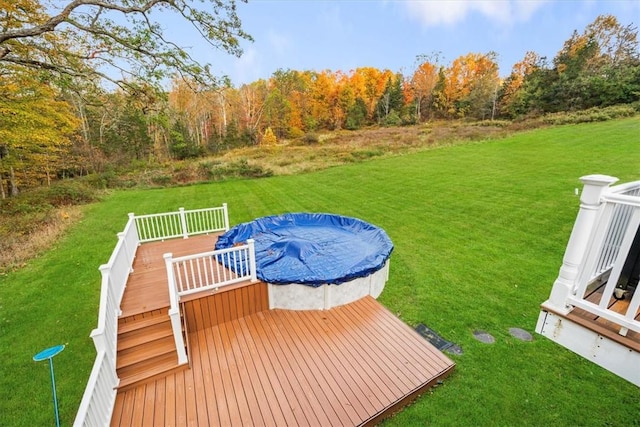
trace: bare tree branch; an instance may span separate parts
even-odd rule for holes
[[[33,9],[20,9],[17,13],[0,16],[0,28],[8,28],[0,34],[0,63],[43,70],[73,77],[99,78],[114,83],[120,79],[107,76],[108,71],[100,67],[107,66],[129,77],[136,77],[157,86],[165,79],[177,74],[200,85],[214,85],[219,80],[210,74],[208,65],[201,65],[182,47],[167,37],[167,32],[154,18],[153,12],[157,10],[176,14],[192,25],[204,40],[213,47],[237,56],[241,55],[240,40],[253,40],[242,29],[236,10],[235,0],[150,0],[138,3],[128,0],[71,0],[57,12],[51,15],[40,5],[39,0],[26,0],[33,2]]]
[[[65,7],[61,13],[50,18],[43,24],[31,27],[23,28],[16,30],[0,33],[0,44],[7,40],[14,39],[32,37],[38,36],[55,30],[57,26],[66,21],[74,10],[82,6],[97,6],[102,8],[121,12],[125,14],[134,13],[146,13],[154,6],[161,3],[166,3],[170,4],[172,2],[165,0],[152,0],[141,7],[124,7],[102,1],[94,0],[74,0]]]

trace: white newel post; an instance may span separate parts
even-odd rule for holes
[[[249,266],[251,274],[251,282],[256,282],[257,280],[256,262],[255,251],[255,243],[254,239],[249,239],[247,240],[249,255]]]
[[[140,244],[140,241],[138,229],[137,224],[134,213],[129,213],[128,216],[130,224],[134,231],[132,232],[135,237],[135,239],[131,239],[135,242],[135,246],[134,251],[138,249],[136,249]]]
[[[129,222],[130,220],[135,228],[135,232],[138,243],[139,245],[140,238],[140,234],[137,226],[137,222],[135,219],[135,214],[133,213],[128,213]]]
[[[120,231],[117,235],[118,239],[122,242],[122,246],[125,254],[125,257],[128,261],[133,258],[130,255],[131,253],[129,248],[128,247],[125,233]],[[129,273],[133,272],[132,266],[130,266],[129,269]]]
[[[222,208],[223,206],[224,225],[225,231],[229,231],[230,228],[229,225],[228,210],[227,203],[223,203]]]
[[[180,206],[179,211],[179,213],[182,231],[183,237],[185,239],[189,238],[188,231],[186,217],[184,208]]]
[[[176,284],[173,272],[172,253],[167,253],[163,255],[166,267],[170,300],[170,308],[168,313],[170,317],[179,364],[181,365],[187,363],[188,361],[185,349],[185,345],[182,333],[182,329]]]
[[[584,185],[580,201],[580,207],[565,253],[558,277],[554,283],[550,297],[543,305],[552,307],[556,311],[566,314],[571,310],[566,305],[567,298],[571,293],[578,275],[580,266],[588,249],[588,242],[595,225],[602,198],[612,184],[616,182],[619,178],[603,175],[590,175],[579,178]]]

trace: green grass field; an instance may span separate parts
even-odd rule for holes
[[[142,214],[229,204],[231,225],[261,216],[296,211],[329,212],[361,218],[385,229],[396,246],[391,258],[391,275],[380,301],[411,326],[422,322],[462,347],[465,354],[453,357],[457,369],[445,382],[385,423],[389,425],[563,425],[622,426],[639,425],[640,389],[538,335],[533,342],[520,342],[507,334],[510,327],[521,327],[533,333],[540,304],[547,298],[557,274],[579,204],[573,189],[580,187],[579,176],[595,173],[615,175],[623,182],[640,179],[640,120],[636,118],[599,123],[549,128],[519,134],[503,139],[427,150],[414,154],[377,160],[302,175],[227,182],[159,190],[115,192],[100,203],[85,207],[83,219],[49,251],[20,270],[0,277],[0,426],[29,426],[53,424],[48,364],[32,362],[32,356],[46,347],[62,343],[68,346],[55,360],[62,424],[72,424],[96,354],[89,334],[96,325],[100,282],[99,265],[106,263],[130,211]],[[485,330],[497,338],[494,345],[481,344],[471,336],[475,329]]]

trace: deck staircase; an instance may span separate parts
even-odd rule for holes
[[[119,390],[125,390],[145,382],[156,379],[167,374],[187,367],[188,365],[179,365],[171,324],[166,308],[164,309],[119,319],[116,363],[117,367],[117,374],[120,379]]]

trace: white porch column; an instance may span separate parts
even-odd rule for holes
[[[572,290],[585,254],[587,250],[589,239],[596,221],[602,197],[608,190],[611,185],[616,182],[619,178],[603,175],[590,175],[579,178],[584,185],[580,201],[580,207],[565,253],[558,277],[554,283],[549,299],[542,305],[552,307],[555,311],[566,314],[570,311],[566,304],[566,300]]]

